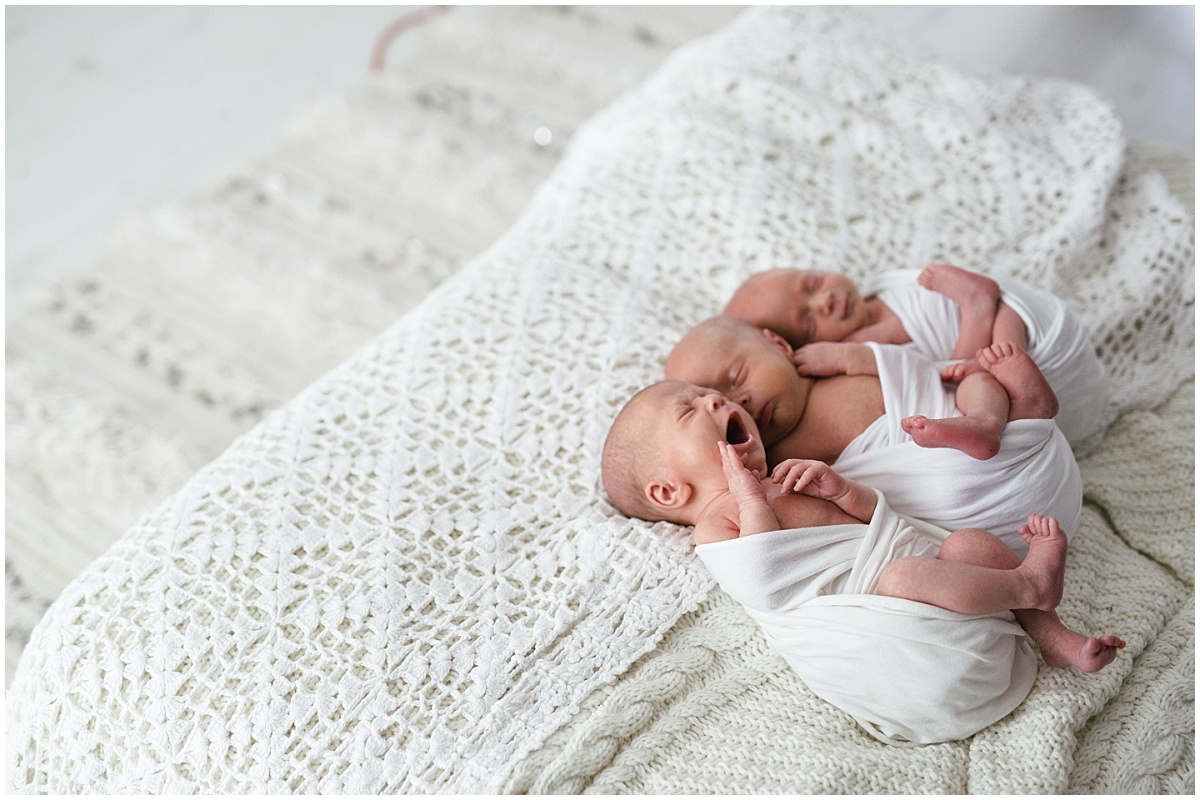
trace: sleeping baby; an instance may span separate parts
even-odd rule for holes
[[[603,446],[603,483],[613,503],[626,515],[694,526],[695,550],[725,591],[741,604],[814,693],[853,716],[868,732],[885,741],[926,743],[966,737],[1002,718],[1023,700],[1036,674],[1036,662],[1024,641],[1026,632],[1039,646],[1047,665],[1095,671],[1110,663],[1125,642],[1114,636],[1088,637],[1064,627],[1054,610],[1061,596],[1067,537],[1053,518],[1029,516],[1016,532],[1029,542],[1025,559],[984,530],[919,531],[887,505],[883,495],[845,478],[821,462],[787,459],[767,479],[767,455],[753,417],[719,392],[680,381],[665,381],[638,392],[619,413]],[[944,537],[942,544],[924,534]]]
[[[905,428],[912,417],[947,418],[958,414],[955,395],[943,386],[935,363],[910,349],[872,343],[845,345],[841,374],[817,379],[797,373],[791,346],[779,335],[730,316],[717,316],[697,325],[680,340],[667,359],[666,377],[715,389],[741,405],[756,423],[771,466],[792,458],[824,461],[841,474],[881,491],[898,513],[950,530],[977,528],[995,531],[1016,554],[1024,554],[1027,544],[1017,533],[1031,507],[1059,520],[1068,537],[1076,531],[1082,507],[1082,482],[1070,447],[1047,413],[1054,395],[1029,357],[1009,343],[984,349],[982,364],[1009,397],[1009,418],[994,456],[982,462],[954,449],[920,447]]]
[[[939,546],[888,507],[883,495],[835,472],[823,462],[798,459],[782,460],[767,479],[767,459],[755,422],[745,410],[717,391],[669,379],[642,390],[627,403],[611,427],[603,450],[602,473],[606,490],[616,506],[627,515],[694,526],[693,538],[701,558],[731,595],[763,592],[759,575],[768,561],[779,560],[792,570],[786,590],[793,604],[827,593],[876,593],[930,604],[969,615],[1011,610],[1041,650],[1047,665],[1095,672],[1110,662],[1123,643],[1115,637],[1087,637],[1066,628],[1054,612],[1062,594],[1067,538],[1055,519],[1031,514],[1017,532],[1029,546],[1023,560],[997,537],[982,529],[962,529],[949,534]],[[741,561],[742,552],[754,552],[749,571]]]
[[[822,363],[833,347],[803,348],[813,342],[872,342],[910,345],[936,362],[973,358],[977,351],[993,344],[1011,342],[1029,353],[1055,392],[1060,406],[1055,420],[1071,445],[1082,455],[1102,437],[1102,416],[1107,396],[1106,374],[1081,324],[1059,297],[1008,279],[995,280],[948,264],[930,264],[923,270],[895,270],[876,275],[862,293],[845,274],[812,270],[774,269],[753,275],[740,286],[723,312],[777,332],[793,346],[811,374],[821,375]],[[937,428],[914,433],[915,437],[936,440]],[[956,378],[953,367],[946,378]]]

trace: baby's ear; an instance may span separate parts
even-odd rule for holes
[[[776,332],[766,328],[761,329],[762,335],[773,345],[783,351],[786,355],[791,356],[793,349],[789,342]]]
[[[686,505],[692,495],[692,488],[690,484],[673,479],[654,479],[647,483],[645,489],[646,498],[655,506],[664,509],[677,509]]]

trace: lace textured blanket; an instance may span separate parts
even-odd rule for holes
[[[70,584],[37,627],[9,692],[6,759],[11,786],[32,790],[136,792],[493,791],[554,783],[530,770],[583,742],[567,724],[707,595],[712,584],[678,528],[626,520],[611,510],[598,487],[598,452],[611,417],[633,391],[659,376],[664,355],[681,332],[716,310],[745,274],[777,264],[836,266],[856,276],[940,259],[1041,286],[1066,298],[1088,327],[1114,383],[1108,418],[1161,403],[1193,371],[1194,258],[1191,215],[1129,150],[1112,111],[1079,87],[1051,81],[970,78],[902,55],[826,10],[773,8],[748,12],[728,28],[679,51],[653,78],[581,127],[556,171],[510,231],[400,321],[235,442]],[[1176,669],[1185,650],[1167,641],[1193,596],[1189,551],[1141,539],[1093,512],[1075,539],[1069,569],[1072,623],[1115,630],[1131,641],[1119,660],[1097,679],[1045,672],[1018,712],[972,739],[971,759],[991,769],[971,790],[1009,791],[1052,784],[1084,724],[1115,696],[1135,659],[1164,658]],[[943,750],[881,750],[829,708],[816,708],[824,733],[822,787],[851,791],[864,763],[885,764],[908,776]],[[586,786],[577,756],[568,761],[572,789]],[[624,779],[672,773],[624,765]],[[597,770],[616,750],[586,750]],[[1108,517],[1122,528],[1119,496]]]

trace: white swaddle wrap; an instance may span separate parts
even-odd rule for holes
[[[866,731],[886,742],[924,744],[965,738],[1005,716],[1025,698],[1037,673],[1036,657],[1010,612],[987,615],[966,615],[911,601],[871,594],[884,568],[898,557],[936,555],[938,546],[888,507],[881,494],[872,522],[775,531],[696,546],[697,554],[722,587],[759,623],[768,639],[815,694],[851,715]]]
[[[900,426],[901,419],[919,413],[931,418],[960,416],[952,392],[943,388],[935,362],[909,347],[867,343],[875,354],[886,412],[850,443],[832,466],[841,474],[881,491],[898,513],[950,530],[972,527],[991,531],[1022,557],[1028,548],[1016,531],[1031,513],[1055,517],[1070,538],[1078,527],[1082,506],[1082,481],[1071,448],[1053,420],[1017,420],[1008,423],[1001,439],[1001,449],[993,458],[980,461],[954,449],[919,447]]]
[[[1001,287],[1002,300],[1012,308],[1024,322],[1028,339],[1026,349],[1058,397],[1059,409],[1055,421],[1078,455],[1082,455],[1095,446],[1103,435],[1104,413],[1108,395],[1107,374],[1082,325],[1063,300],[1045,291],[1002,277],[993,277]],[[918,270],[893,270],[876,275],[864,289],[864,295],[874,294],[899,317],[917,350],[935,361],[944,361],[951,358],[959,333],[962,318],[957,304],[942,294],[921,287],[917,282]]]

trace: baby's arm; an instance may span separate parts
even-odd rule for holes
[[[739,515],[739,535],[743,536],[777,530],[781,527],[777,516],[767,501],[759,478],[747,469],[732,446],[721,440],[718,444],[721,452],[723,469],[730,491],[737,503]]]
[[[890,315],[885,319],[857,330],[844,338],[842,342],[865,342],[870,341],[882,344],[905,344],[912,341],[901,320],[896,315]]]
[[[878,375],[878,368],[874,354],[868,346],[860,343],[842,342],[814,342],[793,351],[793,362],[801,375],[824,377],[838,375]]]
[[[869,522],[874,514],[877,503],[877,496],[871,489],[836,472],[824,462],[804,459],[787,459],[777,465],[771,476],[772,481],[780,485],[783,491],[803,494],[831,501],[849,515],[863,522]]]

